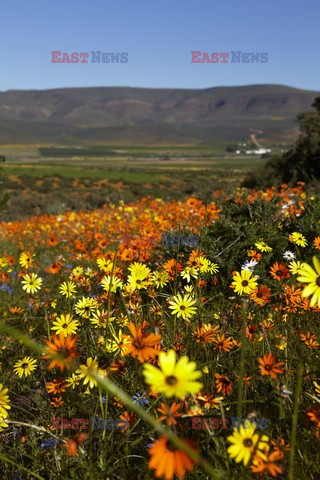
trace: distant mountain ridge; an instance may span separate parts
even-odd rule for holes
[[[309,109],[314,99],[320,93],[273,84],[230,87],[217,87],[205,89],[158,89],[122,87],[63,88],[47,90],[11,90],[0,93],[0,143],[62,142],[68,139],[83,142],[109,142],[129,144],[172,143],[210,143],[216,140],[234,141],[248,138],[251,129],[262,130],[264,139],[278,141],[290,141],[297,133],[296,115],[300,112]]]

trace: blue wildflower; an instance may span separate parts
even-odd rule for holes
[[[46,438],[48,439],[44,439],[42,443],[40,445],[41,448],[47,448],[54,447],[57,442],[56,443],[56,439],[52,438]]]
[[[149,400],[145,397],[146,392],[141,393],[137,392],[132,398],[133,398],[134,402],[143,407],[149,404]]]

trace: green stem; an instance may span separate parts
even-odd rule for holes
[[[120,297],[120,300],[125,314],[130,321],[130,315],[126,306],[122,293],[120,288],[118,287],[117,291]]]
[[[42,353],[45,347],[36,342],[29,337],[25,335],[15,328],[13,327],[8,326],[5,322],[1,321],[0,322],[0,330],[24,344],[24,346],[29,347],[31,350],[35,351],[40,354]]]
[[[241,341],[240,364],[239,377],[238,386],[237,409],[237,417],[241,417],[242,413],[243,388],[244,369],[244,365],[246,348],[246,336],[247,314],[247,304],[244,302],[242,310],[242,318]]]
[[[297,384],[295,392],[295,397],[294,402],[292,423],[291,436],[291,447],[289,461],[289,477],[288,475],[289,480],[294,480],[294,459],[296,444],[296,436],[297,430],[298,418],[300,399],[302,388],[303,370],[303,366],[302,361],[300,356],[299,361],[297,375]]]
[[[105,336],[105,347],[107,347],[108,339],[108,333],[110,333],[110,323],[109,319],[110,317],[111,297],[111,292],[113,285],[114,270],[115,270],[117,256],[118,250],[118,244],[114,254],[112,269],[110,278],[110,282],[108,294],[107,311],[107,332]]]
[[[220,476],[216,474],[212,466],[196,451],[181,439],[173,432],[167,428],[163,427],[158,421],[136,403],[121,389],[115,384],[108,379],[102,377],[95,372],[92,372],[92,376],[97,380],[99,386],[114,397],[118,398],[125,406],[136,413],[140,418],[144,419],[147,424],[161,435],[165,436],[176,448],[182,450],[197,464],[201,467],[203,471],[207,473],[212,480],[219,480]],[[4,322],[0,321],[0,330],[19,340],[31,349],[40,353],[43,351],[43,347],[27,337],[26,335],[22,334],[14,328],[7,326]],[[7,460],[10,464],[12,461],[3,456],[3,461]],[[43,477],[35,476],[41,480],[44,480]]]
[[[219,478],[210,464],[197,452],[170,430],[164,427],[156,421],[156,419],[149,414],[129,397],[126,393],[110,380],[102,377],[93,371],[92,375],[97,381],[99,386],[103,388],[113,396],[118,398],[126,407],[133,411],[138,415],[157,432],[165,437],[178,449],[182,450],[210,476],[208,477],[217,480]]]
[[[44,477],[41,476],[33,472],[19,464],[18,464],[11,459],[1,454],[0,453],[0,458],[4,463],[8,463],[26,472],[30,475],[40,480],[45,480]]]

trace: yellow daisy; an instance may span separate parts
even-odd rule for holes
[[[90,318],[92,313],[97,310],[98,306],[96,300],[93,298],[86,297],[82,297],[82,299],[79,299],[75,306],[75,310],[77,314],[85,318]]]
[[[121,328],[118,333],[118,336],[116,333],[112,333],[112,337],[108,339],[105,345],[105,348],[107,352],[114,353],[114,355],[122,354],[124,353],[126,349],[126,345],[130,343],[130,340],[127,338],[128,336],[122,333],[122,332]]]
[[[227,450],[230,457],[234,459],[238,463],[242,462],[246,466],[255,454],[263,459],[267,460],[264,452],[269,450],[269,447],[268,443],[269,439],[266,435],[259,436],[259,434],[255,433],[255,427],[249,420],[249,425],[241,426],[240,425],[240,429],[235,428],[233,434],[226,439],[232,444]]]
[[[212,262],[208,260],[207,259],[208,264],[207,265],[207,270],[208,272],[213,273],[217,273],[219,269],[219,268],[218,264]],[[203,266],[200,267],[200,272],[207,271],[202,268],[204,267]]]
[[[90,321],[97,329],[99,327],[106,328],[111,322],[115,320],[115,317],[108,316],[108,312],[103,309],[102,310],[98,310],[92,314],[92,318],[91,316]]]
[[[299,245],[297,246],[305,247],[307,246],[307,242],[306,239],[301,233],[297,232],[293,232],[293,233],[289,235],[289,241],[291,241],[293,243]]]
[[[320,395],[320,386],[317,382],[313,381],[313,384],[315,388],[316,394]]]
[[[79,324],[78,320],[74,320],[70,314],[61,314],[59,318],[58,316],[54,322],[53,323],[53,327],[52,325],[51,330],[55,330],[58,336],[61,332],[63,332],[64,336],[65,337],[66,337],[70,334],[75,334],[79,325]]]
[[[178,318],[182,317],[184,320],[189,318],[193,316],[196,312],[197,308],[193,306],[196,302],[191,296],[187,294],[182,297],[179,293],[178,295],[173,297],[173,298],[174,299],[169,301],[170,306],[168,307],[172,310],[171,314],[174,315],[176,314]]]
[[[257,249],[263,252],[271,252],[272,250],[272,248],[268,246],[265,242],[261,240],[261,241],[256,242],[255,245]]]
[[[27,274],[23,277],[25,279],[21,282],[23,285],[22,289],[23,288],[27,293],[31,293],[32,294],[41,289],[42,282],[43,280],[35,274],[33,272],[31,275]]]
[[[113,276],[112,281],[111,283],[111,275],[107,275],[102,279],[101,284],[103,288],[106,292],[109,292],[110,288],[110,283],[111,285],[111,292],[116,292],[117,288],[123,289],[123,283],[120,279],[115,276]]]
[[[168,282],[169,280],[166,272],[164,271],[156,271],[152,273],[152,281],[156,287],[157,288],[161,288],[165,286]]]
[[[31,266],[33,262],[33,258],[35,255],[28,252],[24,252],[20,255],[19,259],[19,263],[22,267],[27,269]]]
[[[111,273],[113,265],[113,262],[110,260],[103,257],[99,257],[96,262],[100,270],[101,270],[107,273]]]
[[[289,268],[290,272],[294,275],[300,275],[302,270],[302,263],[300,261],[296,261],[292,260],[289,264]]]
[[[72,273],[75,277],[79,276],[83,274],[83,268],[82,266],[78,266],[74,268],[73,267]]]
[[[177,362],[176,353],[173,349],[167,352],[159,352],[159,363],[160,369],[148,363],[144,364],[143,374],[145,378],[145,382],[150,385],[153,393],[163,393],[168,397],[175,396],[179,398],[183,398],[189,394],[195,394],[199,392],[203,386],[202,383],[195,381],[197,378],[201,377],[202,373],[196,369],[196,362],[189,362],[188,356],[183,356]]]
[[[79,378],[83,378],[84,380],[83,381],[84,385],[88,384],[89,382],[89,388],[91,388],[98,385],[97,380],[93,377],[92,373],[98,374],[100,375],[104,375],[104,371],[100,367],[99,369],[98,361],[96,357],[95,358],[89,357],[86,361],[86,365],[81,365],[77,371],[76,369],[76,374],[78,374]]]
[[[3,417],[0,417],[0,432],[2,432],[4,428],[7,428],[8,426],[8,424],[4,421]]]
[[[180,276],[184,279],[186,279],[189,284],[191,280],[191,277],[196,278],[198,278],[198,271],[196,268],[189,266],[187,266],[180,274]]]
[[[302,297],[307,297],[312,296],[310,303],[311,307],[315,306],[317,302],[320,309],[320,265],[319,261],[316,256],[313,256],[313,262],[315,269],[314,271],[311,266],[306,263],[302,263],[302,269],[300,273],[301,276],[297,278],[298,281],[304,283],[309,283],[304,289],[302,293]]]
[[[61,295],[65,296],[67,298],[72,298],[76,292],[76,285],[72,282],[68,281],[62,283],[59,290]]]
[[[241,273],[237,272],[236,273],[233,277],[233,280],[232,284],[234,287],[234,291],[240,295],[244,294],[242,293],[248,294],[252,293],[257,287],[257,279],[256,277],[252,277],[252,272],[249,270],[241,270]]]
[[[72,387],[73,390],[77,385],[78,385],[80,381],[80,377],[76,375],[73,373],[71,376],[71,377],[66,378],[66,382],[68,387]]]
[[[138,262],[134,262],[133,264],[129,266],[130,275],[128,277],[128,286],[131,291],[143,289],[147,288],[151,283],[149,276],[151,271],[147,266]]]
[[[11,409],[10,405],[9,404],[9,398],[7,394],[8,390],[7,388],[3,388],[3,386],[4,385],[0,384],[0,417],[4,418],[8,416],[8,414],[7,410]]]
[[[15,373],[21,378],[23,375],[28,376],[35,370],[37,366],[37,362],[36,360],[31,358],[32,357],[24,357],[23,359],[18,361],[14,366],[14,373]]]

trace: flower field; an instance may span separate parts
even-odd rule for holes
[[[320,479],[320,327],[320,196],[300,183],[295,189],[283,184],[280,190],[252,191],[237,188],[232,195],[217,191],[207,203],[193,197],[181,201],[145,198],[137,203],[109,204],[98,210],[38,216],[19,221],[0,224],[0,366],[0,458],[2,479],[143,479],[162,478],[234,480],[285,478],[292,480]],[[192,234],[200,240],[197,248],[183,244],[162,244],[163,236],[169,234],[181,239]],[[118,426],[97,428],[100,422],[113,419]]]

